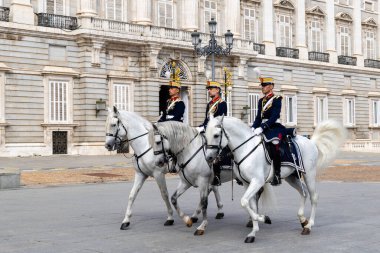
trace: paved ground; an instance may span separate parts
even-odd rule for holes
[[[300,236],[301,228],[296,217],[299,199],[296,193],[285,184],[275,189],[278,200],[278,211],[270,214],[273,225],[262,224],[254,244],[243,244],[244,239],[249,231],[245,226],[247,216],[238,203],[243,189],[235,185],[235,200],[231,202],[231,189],[229,184],[221,187],[221,193],[225,207],[225,219],[215,220],[216,207],[212,196],[210,200],[209,215],[209,226],[204,237],[193,237],[194,228],[188,228],[183,225],[176,214],[174,227],[164,227],[165,211],[155,182],[149,180],[144,186],[136,202],[131,227],[128,231],[118,230],[123,217],[127,201],[127,195],[131,188],[131,183],[117,183],[77,185],[60,187],[27,188],[0,191],[0,253],[25,252],[29,253],[60,252],[190,252],[353,252],[379,252],[380,244],[380,200],[380,183],[345,183],[329,182],[317,183],[320,195],[316,224],[310,236]],[[179,201],[185,212],[190,213],[195,206],[198,196],[197,190],[191,188]],[[168,179],[169,192],[173,192],[178,179]]]

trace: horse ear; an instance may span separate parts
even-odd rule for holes
[[[113,110],[116,115],[118,112],[118,111],[116,107],[117,106],[113,106]]]

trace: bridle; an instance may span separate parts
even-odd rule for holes
[[[154,155],[158,155],[163,154],[164,158],[164,162],[166,163],[171,159],[171,155],[166,152],[164,145],[164,139],[168,140],[167,139],[167,137],[160,133],[160,132],[155,124],[153,124],[154,131],[153,129],[154,137],[155,142],[156,140],[156,136],[159,136],[161,145],[161,150],[154,150]]]
[[[120,124],[123,128],[125,132],[125,136],[129,135],[128,134],[128,132],[126,128],[122,122],[117,116],[114,116],[112,117],[117,119],[117,129],[115,133],[115,134],[110,133],[106,133],[106,136],[114,137],[115,141],[115,145],[117,142],[116,142],[118,139],[120,147],[121,145],[122,147],[124,143],[127,143],[137,139],[148,134],[150,132],[147,132],[143,134],[137,136],[133,138],[129,139],[128,138],[124,140],[119,136],[120,126]]]

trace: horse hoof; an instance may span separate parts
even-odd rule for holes
[[[265,216],[265,218],[264,223],[267,224],[272,224],[271,220],[269,216]]]
[[[199,230],[197,229],[194,233],[195,236],[203,235],[204,234],[204,230]]]
[[[121,228],[120,226],[120,230],[127,230],[128,226],[129,228],[130,222],[125,222],[127,223],[122,223]]]
[[[214,218],[217,219],[222,219],[224,217],[224,213],[217,213],[216,217]]]
[[[301,234],[302,235],[309,235],[311,231],[310,228],[303,228],[303,230]]]
[[[191,217],[192,224],[193,223],[197,223],[198,219],[198,217]]]
[[[255,241],[255,237],[254,236],[250,236],[245,239],[245,243],[253,243]]]
[[[170,226],[174,224],[174,220],[167,220],[164,224],[164,226]]]
[[[302,228],[303,228],[308,224],[308,220],[306,219],[305,221],[301,223]]]
[[[188,219],[187,223],[186,221],[186,226],[188,227],[192,227],[193,221],[192,223],[192,219]]]
[[[246,223],[246,227],[251,228],[253,227],[253,223],[252,220],[249,220],[247,224]]]

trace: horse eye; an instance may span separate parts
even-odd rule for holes
[[[215,133],[214,138],[218,138],[219,136],[220,135],[216,134]]]
[[[117,125],[115,124],[111,124],[111,127],[115,127]]]

